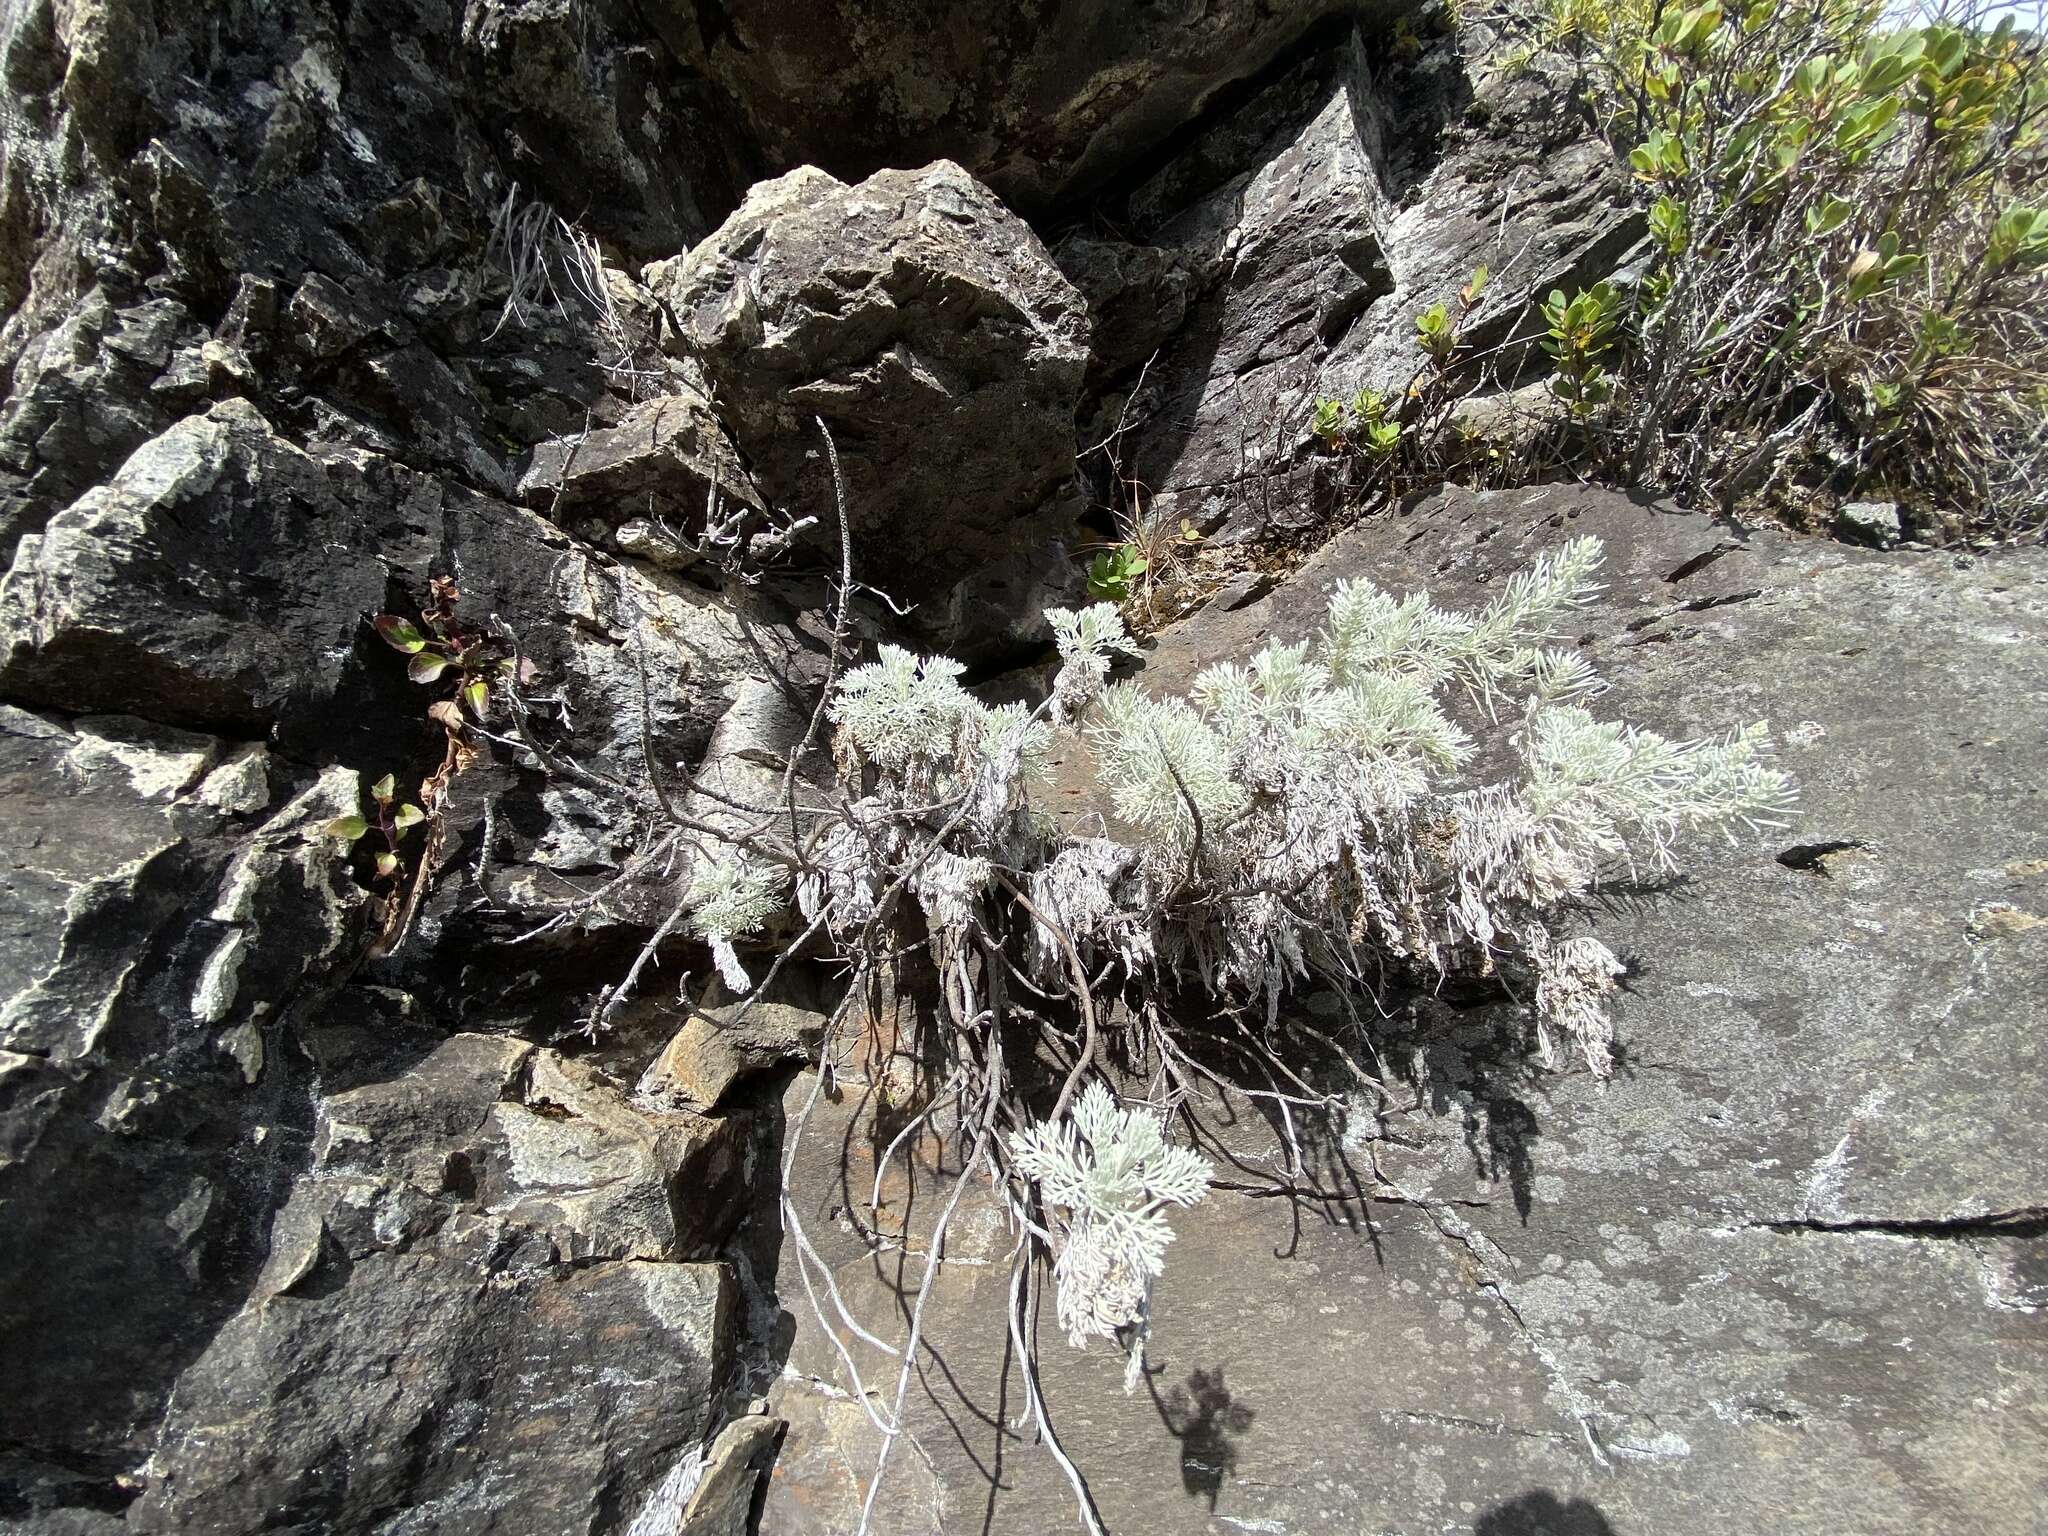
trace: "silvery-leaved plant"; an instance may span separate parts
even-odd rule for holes
[[[1578,537],[1536,558],[1476,614],[1439,608],[1425,593],[1397,598],[1360,579],[1338,584],[1318,634],[1203,671],[1186,697],[1153,697],[1134,682],[1107,683],[1112,657],[1136,649],[1111,605],[1047,612],[1063,665],[1042,705],[986,707],[963,688],[959,663],[891,647],[841,680],[831,702],[843,770],[866,786],[809,848],[796,885],[800,908],[842,940],[876,918],[882,895],[903,875],[942,956],[974,952],[984,901],[1004,879],[1031,891],[1025,955],[1038,983],[1062,989],[1075,962],[1094,972],[1110,959],[1128,979],[1171,973],[1219,994],[1262,998],[1270,1019],[1283,994],[1304,983],[1369,990],[1390,959],[1426,976],[1514,964],[1535,983],[1536,1035],[1547,1062],[1567,1040],[1596,1075],[1609,1070],[1607,1001],[1620,968],[1595,939],[1552,943],[1553,915],[1617,863],[1669,864],[1676,836],[1699,825],[1771,824],[1793,799],[1761,722],[1713,739],[1680,742],[1588,710],[1604,686],[1581,651],[1558,643],[1567,620],[1599,592],[1600,544]],[[1118,824],[1111,838],[1050,835],[1027,802],[1056,728],[1080,727]],[[705,865],[690,892],[693,923],[728,977],[744,975],[730,944],[770,916],[783,881],[747,859]],[[1461,785],[1475,743],[1449,711],[1458,696],[1505,735],[1522,760],[1520,775],[1493,784]],[[910,817],[945,826],[942,845],[918,854]]]
[[[719,856],[700,858],[695,865],[684,898],[690,932],[707,943],[722,980],[737,992],[745,992],[752,984],[731,940],[755,932],[781,908],[786,881],[781,871],[754,861],[735,851]]]
[[[1063,608],[1048,609],[1045,614],[1063,664],[1055,679],[1051,697],[1051,714],[1056,723],[1069,723],[1102,693],[1116,651],[1134,657],[1141,654],[1114,605],[1101,601],[1077,612]]]
[[[1055,1263],[1058,1316],[1075,1348],[1092,1336],[1114,1337],[1118,1329],[1140,1323],[1152,1281],[1163,1272],[1165,1248],[1175,1237],[1164,1213],[1168,1206],[1192,1206],[1207,1195],[1212,1167],[1193,1150],[1168,1144],[1160,1118],[1149,1109],[1123,1109],[1100,1082],[1089,1085],[1064,1121],[1032,1127],[1010,1138],[1016,1170],[1036,1181],[1045,1203],[1068,1211],[1066,1232]]]
[[[1143,1374],[1152,1289],[1174,1236],[1169,1213],[1206,1197],[1212,1170],[1193,1149],[1171,1145],[1156,1105],[1121,1106],[1099,1079],[1112,1061],[1138,1069],[1174,1104],[1205,1091],[1174,1035],[1187,1023],[1178,999],[1208,999],[1263,1083],[1314,1071],[1319,1048],[1346,1054],[1410,990],[1501,975],[1530,1004],[1536,1050],[1553,1067],[1575,1052],[1596,1076],[1611,1069],[1609,1004],[1623,965],[1593,934],[1561,932],[1560,915],[1633,860],[1667,864],[1679,835],[1701,825],[1770,824],[1794,797],[1761,722],[1707,740],[1675,740],[1592,712],[1603,686],[1568,628],[1598,590],[1599,544],[1574,538],[1543,554],[1472,614],[1354,580],[1336,586],[1317,632],[1205,669],[1179,698],[1108,680],[1115,658],[1136,648],[1110,605],[1047,613],[1062,665],[1045,699],[990,708],[965,687],[960,663],[891,646],[840,679],[827,701],[840,786],[827,805],[789,769],[777,801],[752,807],[753,826],[730,837],[669,811],[697,851],[680,907],[656,932],[621,991],[678,921],[709,948],[728,987],[753,991],[735,945],[763,929],[792,897],[806,924],[798,940],[848,965],[845,1001],[828,1030],[920,970],[937,981],[906,1011],[906,1048],[947,1066],[964,1168],[988,1167],[1025,1241],[1012,1257],[1010,1329],[1026,1367],[1026,1404],[1089,1510],[1080,1478],[1045,1420],[1030,1338],[1030,1265],[1050,1258],[1059,1320],[1074,1347],[1105,1336],[1127,1345],[1126,1390]],[[896,1404],[884,1414],[843,1352],[853,1398],[884,1435],[868,1508],[902,1421],[924,1308],[962,1182],[926,1238],[927,1271],[899,1359]],[[1087,1090],[1043,1124],[1004,1053],[1039,1048],[1041,1029],[1064,1038]],[[1058,743],[1063,764],[1093,767],[1100,801],[1063,825],[1035,804]],[[1341,1041],[1283,1008],[1304,987],[1348,1010]],[[1484,732],[1508,772],[1488,783],[1467,778]],[[816,1264],[786,1189],[783,1208],[801,1263]]]
[[[1769,825],[1792,802],[1791,782],[1769,762],[1770,738],[1760,722],[1713,740],[1675,741],[1625,723],[1597,720],[1584,705],[1604,688],[1581,652],[1556,643],[1568,618],[1599,592],[1600,544],[1578,537],[1537,558],[1476,615],[1440,609],[1423,593],[1397,599],[1362,579],[1338,584],[1319,635],[1204,670],[1186,698],[1155,698],[1130,681],[1106,688],[1085,727],[1102,782],[1138,860],[1054,858],[1045,895],[1085,922],[1073,936],[1091,966],[1107,948],[1127,966],[1147,955],[1219,992],[1264,997],[1270,1018],[1284,992],[1304,982],[1370,989],[1375,966],[1388,957],[1438,975],[1456,966],[1487,974],[1509,958],[1536,978],[1537,1035],[1547,1062],[1568,1039],[1596,1075],[1609,1070],[1607,999],[1620,967],[1594,939],[1551,945],[1549,925],[1558,906],[1585,894],[1605,866],[1642,856],[1667,865],[1678,833],[1703,824]],[[1519,779],[1464,788],[1456,779],[1475,751],[1468,731],[1451,718],[1444,694],[1457,694],[1490,722],[1515,704],[1519,718],[1501,727],[1523,760]],[[1065,962],[1057,947],[1035,939],[1033,957],[1042,976]],[[1198,897],[1188,918],[1170,915],[1179,895]],[[1152,933],[1138,944],[1129,929],[1142,914]]]

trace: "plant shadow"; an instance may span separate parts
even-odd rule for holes
[[[1256,1416],[1253,1408],[1234,1397],[1225,1382],[1224,1366],[1219,1364],[1212,1369],[1194,1369],[1184,1383],[1159,1391],[1152,1370],[1145,1373],[1146,1386],[1163,1425],[1179,1444],[1181,1484],[1189,1497],[1205,1499],[1209,1512],[1214,1513],[1223,1484],[1233,1474],[1241,1458],[1237,1438],[1249,1430]]]

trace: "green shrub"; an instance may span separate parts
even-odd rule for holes
[[[1582,298],[1545,308],[1562,397],[1597,428],[1613,472],[1724,506],[1763,494],[1791,500],[1888,490],[1937,523],[2017,535],[2048,527],[2048,166],[2048,98],[2039,40],[2012,22],[1889,27],[1877,6],[1830,0],[1724,8],[1550,0],[1540,19],[1543,42],[1578,54],[1593,108],[1626,156],[1646,206],[1651,253],[1605,376],[1592,371],[1593,349],[1556,343]]]

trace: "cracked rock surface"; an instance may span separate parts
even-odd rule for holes
[[[1048,1406],[1114,1528],[1176,1533],[1668,1532],[1706,1522],[1731,1531],[2033,1530],[2048,1431],[2048,932],[2023,920],[2048,913],[2038,767],[2048,749],[2037,656],[2048,627],[2048,558],[1876,554],[1755,533],[1606,493],[1554,490],[1446,495],[1344,534],[1264,600],[1188,619],[1159,638],[1140,680],[1178,690],[1204,665],[1307,633],[1334,581],[1354,575],[1470,608],[1545,542],[1589,532],[1607,542],[1610,592],[1577,625],[1590,656],[1617,687],[1598,706],[1675,734],[1768,715],[1804,793],[1793,825],[1766,838],[1688,844],[1683,881],[1613,893],[1585,919],[1629,963],[1614,1078],[1535,1072],[1517,1009],[1426,1000],[1390,1026],[1385,1065],[1415,1110],[1308,1147],[1314,1195],[1257,1197],[1225,1188],[1175,1220],[1145,1385],[1128,1398],[1110,1351],[1070,1352],[1048,1318],[1041,1330]],[[1062,1529],[1072,1500],[1044,1451],[995,1426],[1024,1403],[1002,1333],[1008,1239],[992,1211],[963,1215],[926,1322],[944,1360],[911,1397],[929,1468],[906,1456],[888,1531]],[[806,1313],[777,1404],[792,1426],[771,1503],[784,1531],[832,1531],[874,1446],[859,1410],[816,1384],[837,1381],[829,1348]],[[849,1102],[817,1139],[855,1169],[836,1180],[819,1152],[804,1216],[865,1325],[899,1327],[923,1260],[870,1247],[842,1212],[868,1197],[875,1145]],[[1253,1103],[1207,1109],[1203,1133],[1226,1183],[1252,1187],[1276,1168],[1276,1135]]]
[[[803,1307],[774,1200],[792,1064],[819,1051],[834,973],[804,963],[745,1021],[704,988],[706,949],[663,929],[696,854],[653,841],[652,777],[680,790],[692,822],[731,829],[783,794],[824,678],[840,546],[813,417],[831,423],[849,480],[855,589],[849,635],[974,652],[980,673],[1044,660],[1043,606],[1077,594],[1092,444],[1130,417],[1119,463],[1172,513],[1249,540],[1331,508],[1305,429],[1310,394],[1407,377],[1416,309],[1493,264],[1482,327],[1511,405],[1531,295],[1605,269],[1635,233],[1556,60],[1511,74],[1402,0],[929,6],[644,0],[9,0],[0,6],[0,1283],[0,1531],[28,1536],[730,1536],[851,1530],[874,1440]],[[2023,1530],[2045,1452],[2042,954],[2048,939],[2040,554],[1971,562],[1751,537],[1615,496],[1450,497],[1350,532],[1284,585],[1250,572],[1151,655],[1155,683],[1305,626],[1343,572],[1471,601],[1530,549],[1576,524],[1610,540],[1617,596],[1587,631],[1632,714],[1677,731],[1770,713],[1808,793],[1800,821],[1767,844],[1695,848],[1691,883],[1615,895],[1591,920],[1634,964],[1616,1080],[1534,1076],[1513,1009],[1433,998],[1388,1027],[1389,1073],[1419,1108],[1314,1151],[1315,1191],[1293,1200],[1226,1190],[1180,1223],[1149,1380],[1128,1399],[1107,1352],[1046,1352],[1052,1410],[1120,1532],[1598,1532]],[[1031,1533],[1073,1528],[1064,1481],[1010,1423],[1023,1405],[1000,1325],[1007,1234],[971,1204],[957,1226],[881,1529]],[[852,1226],[895,1120],[834,1089],[799,1152],[794,1199],[857,1314],[894,1337],[917,1262]],[[529,746],[501,693],[449,750],[456,677],[415,684],[371,617],[419,618],[437,580],[526,691]],[[392,880],[326,834],[387,773],[406,799],[461,758]],[[1217,1105],[1206,1134],[1254,1186],[1274,1143],[1254,1105]],[[929,1171],[884,1182],[889,1221],[926,1213]],[[596,1042],[583,1027],[643,952],[642,985]],[[830,772],[817,740],[792,792],[805,798]]]

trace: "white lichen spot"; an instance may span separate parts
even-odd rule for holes
[[[238,991],[240,970],[247,941],[247,933],[239,927],[226,934],[203,964],[192,996],[192,1013],[199,1023],[209,1026],[220,1024],[231,1011]]]

